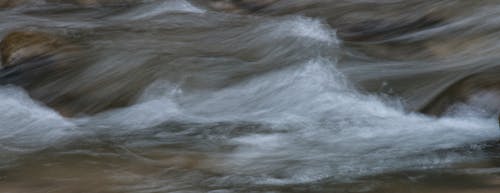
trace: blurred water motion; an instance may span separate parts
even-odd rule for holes
[[[173,0],[16,1],[0,0],[0,37],[4,38],[0,79],[0,192],[18,193],[25,192],[131,192],[135,193],[178,192],[377,192],[499,192],[498,112],[500,107],[496,73],[498,68],[500,9],[497,1],[442,0],[438,1],[388,0],[373,1],[323,0],[294,1],[282,0],[201,1]]]

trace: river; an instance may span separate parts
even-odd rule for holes
[[[85,45],[84,54],[75,62],[85,66],[84,71],[73,77],[54,78],[45,88],[55,95],[67,89],[87,87],[112,99],[123,95],[122,90],[141,87],[137,100],[131,105],[89,115],[66,117],[30,96],[25,89],[12,85],[0,85],[0,192],[19,193],[55,193],[84,192],[88,193],[239,192],[352,192],[375,193],[438,192],[443,193],[500,192],[500,151],[497,141],[500,136],[496,111],[482,108],[483,104],[460,104],[439,118],[415,111],[445,88],[459,79],[478,71],[499,65],[500,37],[500,9],[498,1],[443,0],[439,1],[387,0],[280,1],[251,13],[222,12],[211,9],[202,1],[156,0],[129,6],[105,6],[89,7],[42,2],[0,10],[0,37],[14,30],[38,30],[72,37]],[[347,24],[359,23],[368,28],[384,28],[385,23],[421,25],[407,30],[382,31],[363,37],[344,29]]]

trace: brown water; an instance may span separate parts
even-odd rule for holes
[[[85,49],[69,61],[78,68],[78,72],[49,76],[39,84],[41,96],[58,97],[82,88],[81,102],[90,108],[96,108],[127,95],[138,94],[138,99],[131,106],[68,119],[30,98],[22,88],[11,85],[0,86],[0,192],[19,193],[30,192],[143,193],[177,192],[353,192],[384,193],[391,192],[487,193],[500,191],[500,151],[496,141],[500,135],[496,109],[485,107],[483,103],[458,104],[440,119],[415,112],[451,84],[471,74],[498,66],[500,8],[497,1],[468,1],[464,0],[418,1],[399,0],[361,1],[334,0],[280,1],[249,14],[217,11],[209,8],[206,1],[156,0],[125,6],[82,7],[73,5],[41,2],[0,10],[0,37],[14,30],[42,31],[67,37]]]

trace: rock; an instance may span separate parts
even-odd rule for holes
[[[60,100],[58,94],[55,90],[48,89],[47,84],[54,80],[58,79],[64,75],[71,76],[71,71],[77,69],[75,60],[77,60],[76,55],[82,51],[81,47],[64,37],[44,32],[26,31],[16,31],[8,34],[4,37],[0,44],[0,51],[2,59],[2,68],[0,71],[0,84],[4,85],[8,84],[17,85],[27,90],[31,97],[52,107],[56,107],[53,102]],[[65,108],[55,109],[60,111]]]
[[[84,42],[79,42],[84,39],[74,40],[68,37],[43,32],[23,31],[17,31],[7,34],[0,44],[3,67],[0,71],[0,85],[16,85],[26,90],[30,97],[57,111],[62,115],[68,117],[91,115],[115,108],[130,106],[137,98],[141,91],[151,83],[152,77],[147,68],[121,68],[117,65],[118,70],[105,71],[109,66],[105,64],[96,64],[95,55],[100,53]],[[141,69],[150,74],[142,74]]]
[[[64,3],[77,5],[87,7],[107,6],[125,6],[133,4],[141,3],[143,1],[133,0],[46,0],[47,2],[52,3]]]
[[[71,43],[63,38],[57,36],[42,32],[22,31],[15,31],[17,32],[12,32],[6,35],[0,43],[0,52],[2,60],[2,67],[7,68],[15,66],[35,58],[42,58],[51,57],[56,55],[56,53],[60,53],[66,51],[70,51],[76,49],[76,47],[71,45]]]
[[[44,0],[46,1],[38,0],[0,0],[0,8],[11,8],[23,5],[33,5],[47,3],[56,3],[71,4],[86,7],[112,6],[125,6],[137,4],[142,2],[143,1],[133,0]]]
[[[426,15],[419,18],[386,19],[368,20],[358,22],[360,23],[355,23],[339,25],[338,28],[337,34],[342,40],[355,42],[362,41],[378,41],[385,40],[404,34],[417,31],[426,29],[437,25],[443,22],[443,19],[435,16],[430,15]]]
[[[497,75],[500,73],[500,67],[495,67],[491,69],[484,70],[466,77],[460,80],[448,87],[422,108],[419,111],[425,114],[436,116],[440,116],[447,112],[453,105],[460,104],[469,104],[480,107],[482,109],[492,112],[500,112],[500,76]]]
[[[250,13],[258,11],[280,0],[211,0],[208,5],[213,9],[219,11],[234,13]]]
[[[0,8],[11,8],[25,4],[31,1],[27,0],[0,0]]]
[[[337,29],[337,34],[340,39],[344,41],[344,45],[368,56],[376,58],[392,60],[403,60],[424,59],[435,55],[434,50],[428,47],[430,42],[436,41],[432,39],[410,40],[403,38],[397,38],[405,35],[435,27],[444,22],[444,18],[433,15],[425,15],[421,17],[397,18],[386,18],[358,20],[349,20],[345,23],[330,23],[333,27]]]

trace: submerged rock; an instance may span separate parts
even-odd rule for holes
[[[10,84],[19,86],[25,89],[35,99],[47,104],[52,107],[52,102],[58,100],[58,94],[55,90],[47,89],[46,84],[65,75],[71,75],[70,71],[77,68],[74,56],[81,51],[81,47],[64,37],[44,32],[28,31],[16,31],[8,34],[4,37],[0,44],[0,51],[2,59],[2,68],[0,71],[0,84],[5,85]]]
[[[85,43],[71,38],[44,32],[22,31],[16,31],[5,36],[0,45],[3,67],[0,71],[0,85],[15,85],[23,88],[34,99],[54,109],[63,115],[69,117],[96,114],[110,109],[124,107],[131,105],[145,88],[151,83],[153,77],[149,74],[141,74],[140,70],[133,68],[128,69],[122,68],[111,73],[106,73],[95,69],[110,68],[103,64],[97,65],[93,59],[97,52],[91,52]],[[146,67],[144,71],[150,72]]]
[[[475,106],[487,111],[494,113],[500,112],[500,76],[497,75],[500,73],[500,67],[496,67],[493,69],[488,69],[466,77],[448,87],[422,108],[420,110],[422,113],[436,116],[440,116],[448,112],[453,106],[461,104],[466,104]]]
[[[211,0],[208,4],[209,7],[215,10],[220,11],[235,13],[250,13],[258,11],[280,0]]]
[[[32,3],[35,1],[29,0],[0,0],[0,8],[12,8],[18,6],[23,5],[27,3]]]
[[[48,3],[71,4],[79,6],[88,7],[111,6],[125,6],[137,4],[142,2],[144,1],[132,0],[0,0],[0,8],[13,8],[18,6],[27,5],[32,5]]]
[[[88,6],[92,7],[99,6],[120,6],[134,4],[140,3],[142,1],[134,0],[47,0],[47,2],[52,3],[68,3],[83,6]]]
[[[42,58],[51,57],[56,55],[56,53],[60,53],[66,51],[76,49],[76,47],[72,46],[69,42],[63,38],[57,36],[42,32],[22,31],[18,31],[10,33],[4,37],[0,44],[0,51],[2,59],[2,67],[5,68],[12,67],[33,59],[38,58]]]
[[[443,18],[431,15],[426,15],[419,18],[411,18],[393,19],[389,18],[383,19],[367,20],[361,21],[358,23],[345,24],[338,26],[337,36],[342,39],[346,41],[356,42],[365,41],[378,41],[387,40],[391,38],[417,31],[423,30],[437,25],[443,22]]]
[[[438,56],[428,46],[429,42],[435,41],[431,39],[412,40],[407,38],[400,38],[402,36],[432,28],[440,25],[445,22],[444,18],[434,15],[425,15],[421,17],[365,19],[357,21],[349,21],[345,23],[329,23],[337,29],[337,34],[340,39],[344,41],[345,46],[353,49],[371,57],[392,60],[406,60],[419,59]]]

